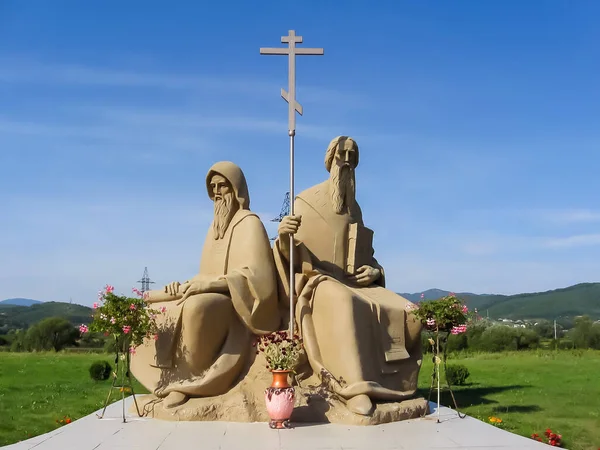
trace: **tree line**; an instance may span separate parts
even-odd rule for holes
[[[447,344],[447,352],[466,350],[481,352],[494,352],[528,350],[536,349],[541,347],[567,349],[600,349],[600,323],[593,321],[588,315],[575,318],[573,327],[566,331],[557,325],[556,334],[557,339],[555,339],[555,328],[553,323],[547,320],[541,320],[533,325],[522,327],[517,327],[496,323],[483,319],[470,325],[465,333],[449,336]],[[422,337],[424,351],[430,351],[430,347],[427,342],[429,335],[425,332]]]
[[[448,336],[448,352],[466,350],[486,352],[514,351],[535,349],[543,346],[554,348],[600,349],[600,323],[593,321],[588,315],[575,318],[573,328],[565,331],[557,325],[557,340],[554,339],[555,330],[553,322],[541,320],[534,325],[523,328],[495,323],[484,319],[471,324],[465,333]],[[63,317],[48,317],[26,329],[10,330],[6,335],[0,335],[0,346],[14,352],[51,351],[60,351],[66,348],[99,349],[109,352],[114,351],[114,339],[98,333],[86,333],[82,336],[78,329]],[[424,351],[430,351],[427,332],[422,335]]]
[[[69,348],[96,349],[103,349],[108,352],[114,350],[114,339],[111,337],[106,337],[99,333],[86,333],[82,336],[79,329],[66,319],[62,317],[50,317],[44,319],[37,323],[32,325],[26,329],[11,329],[4,335],[0,335],[0,345],[12,352],[56,351],[57,352]]]

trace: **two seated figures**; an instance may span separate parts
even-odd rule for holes
[[[219,162],[210,169],[207,178],[208,195],[214,201],[215,217],[204,244],[199,274],[182,284],[175,282],[158,291],[149,291],[148,300],[166,308],[158,341],[147,340],[136,352],[132,360],[132,370],[137,379],[158,397],[164,397],[164,407],[178,406],[191,397],[209,397],[224,394],[241,378],[251,355],[253,336],[287,328],[285,309],[289,308],[289,274],[290,236],[293,235],[295,324],[303,340],[307,358],[306,367],[299,369],[301,376],[327,376],[331,387],[353,413],[366,416],[373,412],[373,401],[400,401],[414,396],[422,357],[421,340],[421,323],[410,314],[411,302],[385,288],[385,272],[374,257],[373,232],[364,226],[360,207],[355,199],[355,172],[359,159],[359,150],[355,140],[342,135],[332,140],[326,152],[325,163],[329,176],[327,180],[300,193],[294,202],[294,215],[283,218],[272,250],[262,222],[249,209],[249,196],[243,172],[231,162]]]

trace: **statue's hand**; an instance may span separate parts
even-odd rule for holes
[[[181,300],[184,300],[193,295],[203,293],[209,292],[211,288],[211,281],[200,277],[196,277],[190,281],[188,281],[181,285],[179,291],[183,296]]]
[[[354,275],[350,277],[351,281],[352,281],[361,286],[367,286],[371,284],[377,280],[381,275],[380,270],[367,265],[363,265],[358,269]]]
[[[278,230],[278,235],[281,237],[287,237],[291,234],[292,235],[296,234],[301,224],[301,218],[300,214],[295,216],[285,216],[280,223]]]
[[[176,296],[180,294],[180,288],[181,284],[177,281],[175,281],[165,286],[164,291],[166,293],[173,296]]]

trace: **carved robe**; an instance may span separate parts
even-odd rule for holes
[[[295,214],[302,216],[300,228],[295,236],[294,258],[297,266],[295,284],[297,299],[295,318],[302,335],[310,365],[316,374],[324,370],[335,377],[334,388],[345,399],[361,394],[382,399],[402,399],[413,395],[416,390],[419,367],[421,362],[420,325],[416,320],[407,317],[406,307],[410,302],[392,291],[385,289],[385,277],[383,269],[376,261],[372,244],[372,232],[363,225],[361,209],[356,202],[348,213],[336,214],[331,205],[328,180],[299,194],[295,201]],[[382,276],[369,287],[354,286],[347,277],[364,264],[380,269]],[[277,268],[281,279],[280,300],[288,298],[289,274],[288,263],[283,256],[276,240],[274,251]],[[337,329],[334,335],[327,332],[327,328]]]
[[[213,396],[225,393],[241,375],[252,349],[252,334],[265,334],[278,330],[279,321],[276,272],[270,243],[263,225],[258,216],[247,209],[239,209],[233,217],[222,239],[214,240],[212,224],[208,231],[202,253],[199,276],[209,279],[226,279],[230,294],[214,293],[204,293],[193,295],[183,301],[177,300],[152,304],[152,309],[167,308],[166,313],[158,318],[160,330],[158,340],[147,339],[137,350],[132,359],[132,372],[146,388],[161,397],[175,391],[191,396]],[[212,332],[201,341],[199,337],[186,342],[182,338],[182,318],[187,314],[194,321],[194,314],[203,316]],[[229,304],[233,312],[227,315],[228,321],[221,323],[220,319],[210,320],[210,314],[202,309],[216,302],[227,308]],[[228,180],[234,178],[229,173]],[[236,187],[235,179],[232,183]]]

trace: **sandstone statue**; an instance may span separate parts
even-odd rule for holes
[[[157,339],[149,339],[136,349],[131,365],[134,376],[151,392],[161,399],[163,408],[170,408],[181,405],[191,397],[210,397],[225,394],[243,375],[243,369],[251,359],[253,335],[260,335],[276,331],[280,324],[276,272],[271,246],[263,224],[257,215],[250,211],[250,199],[245,177],[241,169],[231,162],[218,162],[207,172],[206,183],[209,198],[214,202],[214,219],[205,240],[200,263],[199,273],[188,281],[171,283],[160,290],[147,291],[146,297],[154,309],[161,309],[165,312],[157,318],[160,330]]]
[[[289,295],[289,274],[290,234],[294,234],[295,296],[295,319],[301,332],[312,374],[325,375],[333,381],[331,386],[338,396],[345,400],[347,408],[355,414],[368,415],[373,411],[373,400],[402,401],[415,395],[422,354],[420,335],[423,326],[409,311],[414,305],[406,299],[385,288],[385,272],[375,259],[372,242],[373,232],[364,226],[361,210],[355,199],[355,170],[359,161],[359,147],[352,138],[341,136],[332,140],[326,152],[325,166],[330,175],[327,180],[300,193],[295,199],[294,216],[287,216],[281,221],[273,250],[280,280],[280,301]]]

